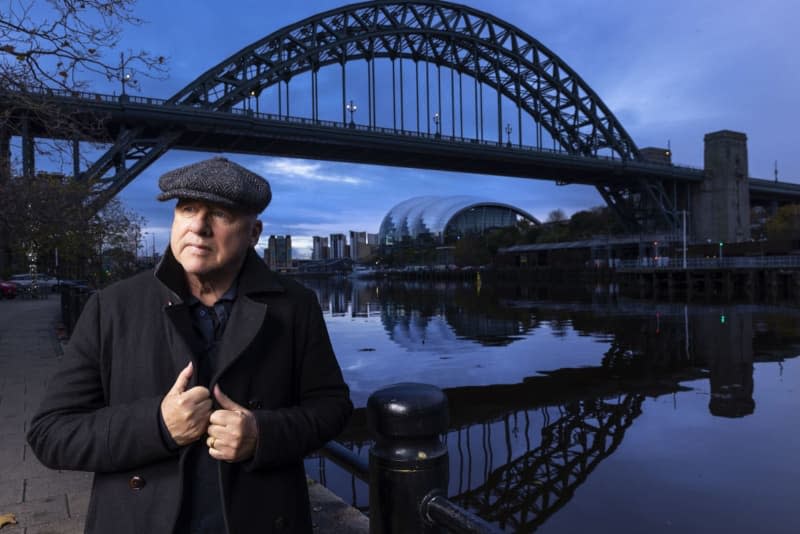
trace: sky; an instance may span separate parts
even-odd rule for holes
[[[674,0],[667,2],[652,0],[465,0],[465,4],[510,22],[539,41],[575,70],[613,112],[639,147],[671,145],[674,163],[703,167],[703,135],[723,129],[744,132],[748,138],[750,177],[773,179],[776,162],[780,181],[800,183],[800,164],[796,136],[800,82],[795,34],[800,14],[800,2],[789,0]],[[308,160],[228,154],[230,158],[267,177],[273,189],[273,202],[261,217],[265,227],[260,250],[270,234],[291,234],[296,256],[308,256],[312,236],[356,230],[377,233],[382,218],[396,204],[413,196],[465,194],[514,205],[543,220],[555,208],[570,214],[604,203],[594,188],[585,186],[557,186],[552,182]],[[122,47],[129,49],[146,49],[170,59],[167,79],[149,79],[136,73],[141,95],[168,98],[214,65],[253,42],[293,22],[347,4],[333,0],[307,0],[292,2],[232,0],[224,4],[194,0],[139,0],[135,13],[148,22],[124,33]],[[171,169],[204,158],[203,154],[171,150],[154,163],[119,195],[127,207],[147,218],[148,246],[166,247],[172,206],[156,202],[158,176]],[[321,76],[321,95],[339,91],[338,76]],[[93,90],[110,93],[119,89],[118,83],[98,83]],[[355,118],[366,122],[365,104]]]

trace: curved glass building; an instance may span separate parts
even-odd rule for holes
[[[389,211],[382,221],[379,232],[379,240],[382,245],[390,245],[421,240],[443,243],[450,242],[468,234],[481,234],[491,229],[511,226],[515,226],[520,219],[525,219],[535,224],[539,224],[538,220],[528,213],[511,205],[488,201],[473,196],[423,196],[409,199],[398,204]]]

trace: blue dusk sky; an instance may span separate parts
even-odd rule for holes
[[[723,129],[744,132],[748,138],[750,176],[773,179],[776,160],[780,180],[800,183],[800,157],[796,148],[800,80],[795,33],[800,14],[800,2],[785,0],[684,0],[631,2],[627,0],[466,0],[465,4],[509,21],[551,50],[576,71],[610,108],[639,147],[671,145],[674,163],[703,167],[703,135]],[[229,155],[232,159],[268,177],[274,191],[273,204],[261,215],[265,227],[259,253],[269,234],[292,234],[296,255],[307,256],[312,236],[354,230],[376,232],[384,215],[394,205],[413,196],[466,194],[515,205],[542,219],[557,207],[569,214],[604,203],[594,188],[583,186],[555,186],[552,182],[285,158]],[[140,95],[168,98],[214,65],[253,42],[291,23],[346,4],[335,0],[202,2],[197,0],[139,0],[135,11],[147,24],[125,31],[122,49],[145,49],[169,57],[169,77],[160,81],[139,77]],[[172,150],[158,160],[120,194],[125,204],[148,219],[146,231],[154,233],[156,247],[161,250],[167,243],[172,205],[155,202],[158,176],[169,169],[201,159],[205,155]],[[339,76],[320,73],[321,94],[334,93],[333,100],[340,99]],[[100,83],[92,88],[99,92],[119,91],[119,82]],[[366,122],[366,95],[355,121]]]

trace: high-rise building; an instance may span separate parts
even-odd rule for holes
[[[325,260],[329,258],[330,254],[328,242],[328,237],[314,236],[312,237],[313,243],[312,256],[312,260]]]
[[[358,261],[367,257],[371,254],[367,242],[367,233],[363,232],[349,231],[350,239],[350,258],[354,261]]]
[[[367,236],[367,244],[371,246],[371,247],[375,247],[379,245],[379,234],[375,233],[368,233]]]
[[[278,235],[270,235],[268,242],[268,247],[265,251],[265,260],[270,269],[275,270],[284,270],[292,267],[292,256],[291,235],[282,236]]]
[[[346,234],[330,234],[330,259],[343,259],[347,257],[347,253],[346,249],[347,247],[346,238]]]

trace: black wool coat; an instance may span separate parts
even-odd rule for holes
[[[85,530],[92,533],[172,533],[180,511],[185,458],[190,447],[205,447],[204,439],[174,452],[164,443],[160,429],[160,403],[181,370],[193,359],[198,343],[185,300],[189,294],[182,268],[169,251],[155,272],[143,273],[94,293],[86,305],[27,436],[34,453],[48,467],[96,472]],[[269,270],[253,250],[249,251],[240,275],[237,296],[219,347],[217,371],[212,379],[232,400],[254,412],[258,426],[258,447],[252,459],[239,463],[218,463],[224,514],[229,533],[312,532],[303,458],[341,432],[352,410],[348,391],[332,349],[317,299],[310,290]],[[190,387],[196,385],[196,372]]]

